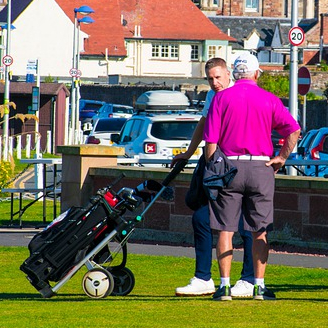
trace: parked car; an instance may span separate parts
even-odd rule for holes
[[[80,99],[79,104],[79,117],[82,126],[86,123],[91,123],[92,118],[95,114],[105,103],[104,101],[90,100],[84,99]]]
[[[314,129],[309,131],[304,135],[298,146],[298,154],[303,158],[308,155],[310,145],[311,145],[315,137],[318,132],[318,129]]]
[[[307,133],[307,134],[304,138],[304,142],[300,143],[299,152],[303,152],[304,156],[303,159],[316,160],[328,160],[328,127],[323,127],[321,128]],[[304,169],[305,174],[309,176],[316,176],[316,170],[315,166],[308,165]],[[324,176],[328,174],[328,165],[318,165],[318,176]],[[308,139],[308,142],[305,141]]]
[[[112,134],[112,141],[121,147],[125,147],[125,154],[129,157],[139,156],[139,159],[150,160],[172,159],[176,155],[186,150],[190,143],[194,131],[201,116],[197,114],[185,112],[189,105],[188,98],[180,92],[170,91],[150,91],[142,95],[138,98],[136,103],[137,113],[127,120],[122,129],[120,134]],[[202,153],[201,145],[190,159],[198,159]],[[164,166],[165,164],[146,163],[145,166]]]
[[[88,137],[87,136],[86,144],[91,144],[110,145],[112,144],[111,139],[111,134],[119,132],[127,119],[125,118],[120,118],[122,117],[117,118],[111,117],[113,118],[99,118],[94,122],[93,127]]]
[[[123,117],[128,118],[132,116],[134,112],[134,111],[133,107],[125,105],[108,103],[105,103],[105,104],[101,106],[97,112],[92,118],[92,122],[96,121],[97,118],[101,118],[116,117]]]
[[[284,139],[277,131],[273,130],[271,134],[271,138],[273,146],[273,155],[277,155],[278,154],[280,150],[283,145],[284,141]]]

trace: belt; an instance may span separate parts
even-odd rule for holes
[[[246,154],[248,155],[231,156],[227,156],[228,159],[235,160],[247,160],[251,161],[252,160],[269,161],[270,159],[270,157],[268,156],[260,156],[250,155]]]

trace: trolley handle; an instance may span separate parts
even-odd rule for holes
[[[175,178],[184,168],[187,165],[188,161],[188,160],[183,159],[178,161],[172,170],[163,181],[162,184],[164,187],[168,186],[171,181],[175,179]]]

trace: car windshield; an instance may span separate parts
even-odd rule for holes
[[[197,121],[179,122],[175,122],[170,121],[166,122],[154,122],[151,129],[151,134],[156,138],[166,140],[190,140],[196,127],[198,122]]]
[[[87,104],[80,110],[83,111],[90,111],[95,112],[99,110],[102,106],[102,104],[95,104],[89,103],[91,104]]]
[[[309,147],[313,142],[315,138],[317,133],[308,133],[302,140],[299,145],[299,147]]]
[[[126,120],[125,118],[119,119],[111,118],[109,119],[99,120],[95,128],[95,132],[112,131],[120,131],[122,127]]]
[[[118,113],[133,114],[133,109],[131,108],[120,106],[113,106],[113,111],[114,113]]]

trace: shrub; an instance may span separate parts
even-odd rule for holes
[[[1,189],[7,186],[12,178],[14,174],[14,166],[13,161],[1,161],[0,164],[0,189]]]

